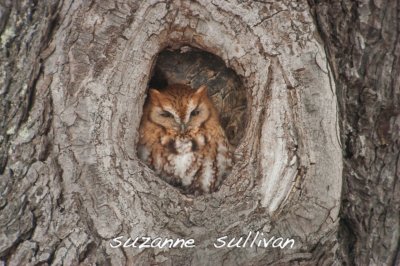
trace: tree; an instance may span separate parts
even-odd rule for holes
[[[0,193],[0,258],[9,265],[42,264],[112,264],[213,265],[317,264],[399,264],[399,144],[399,81],[398,3],[394,0],[369,2],[337,1],[179,1],[21,1],[2,1],[0,19],[2,74],[1,78]],[[137,130],[148,85],[158,54],[166,48],[176,49],[188,45],[216,55],[238,74],[247,92],[248,110],[245,133],[236,150],[239,160],[219,191],[213,194],[196,197],[184,195],[158,178],[136,156]],[[213,245],[219,236],[238,237],[259,231],[270,237],[294,239],[294,248],[217,248]],[[140,236],[195,239],[196,248],[112,248],[117,236],[125,238]]]
[[[374,264],[396,265],[400,264],[399,238],[400,212],[399,163],[399,140],[400,86],[399,73],[400,69],[399,52],[399,1],[341,1],[330,3],[326,1],[310,1],[324,42],[338,91],[338,100],[340,107],[340,122],[344,164],[341,218],[342,257],[349,263],[354,262],[359,265]]]

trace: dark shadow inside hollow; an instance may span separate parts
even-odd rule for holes
[[[149,88],[155,88],[161,90],[169,85],[178,83],[188,85],[195,89],[204,84],[208,86],[208,93],[219,113],[220,122],[227,136],[230,143],[235,147],[238,145],[245,132],[246,125],[247,101],[245,89],[236,73],[231,69],[226,66],[222,59],[217,56],[207,52],[185,46],[178,50],[165,50],[160,53],[154,66],[152,76],[149,83]]]

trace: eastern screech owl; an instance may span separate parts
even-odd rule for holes
[[[154,89],[150,89],[148,98],[145,103],[143,115],[140,127],[140,138],[138,148],[138,156],[158,174],[162,179],[175,186],[180,186],[190,193],[207,193],[215,191],[232,168],[232,154],[230,145],[219,122],[218,114],[207,94],[206,85],[195,90],[188,86],[180,84],[174,84],[161,91]]]

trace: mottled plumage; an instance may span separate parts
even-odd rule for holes
[[[232,155],[229,143],[219,122],[218,114],[207,94],[207,88],[203,86],[196,90],[181,84],[174,84],[161,91],[150,89],[148,98],[145,103],[143,116],[140,127],[140,137],[138,151],[139,158],[152,168],[162,179],[175,186],[180,186],[190,193],[208,193],[216,190],[220,185],[226,175],[231,171],[232,163]]]

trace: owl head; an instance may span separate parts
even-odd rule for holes
[[[204,85],[195,90],[186,85],[180,84],[174,84],[161,91],[156,89],[149,89],[149,103],[150,107],[149,118],[152,122],[161,126],[165,129],[181,135],[189,132],[198,130],[211,116],[215,116],[215,110],[210,100],[207,95],[207,87]]]

